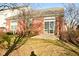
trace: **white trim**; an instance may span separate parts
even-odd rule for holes
[[[44,17],[44,19],[55,19],[55,17]]]
[[[53,19],[49,20],[51,19],[47,20],[44,20],[44,22],[52,21],[55,22],[55,20],[51,20]]]

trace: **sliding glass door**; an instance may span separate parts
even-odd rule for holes
[[[45,20],[45,32],[50,33],[54,33],[55,27],[55,21],[53,20]]]

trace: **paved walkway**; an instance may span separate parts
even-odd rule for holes
[[[52,34],[40,34],[42,35],[38,35],[31,38],[35,38],[46,39],[50,39],[54,40],[59,39],[56,35]]]

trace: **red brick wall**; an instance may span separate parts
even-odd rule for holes
[[[10,32],[10,18],[7,18],[6,21],[6,32]]]
[[[0,33],[4,31],[2,30],[4,29],[0,28]]]
[[[31,28],[32,32],[35,32],[37,34],[42,34],[44,31],[44,17],[40,17],[36,18],[33,18],[32,25],[32,30]]]
[[[20,32],[24,31],[26,26],[25,22],[26,21],[21,18],[19,18],[18,22],[17,20],[17,25],[16,32]],[[10,20],[12,19],[8,18],[6,20],[6,32],[10,32],[10,28],[11,22]]]
[[[59,16],[57,16],[56,19],[56,25],[55,30],[55,34],[59,36],[59,35],[62,31],[63,28],[62,28],[64,24],[63,23],[63,19],[64,21],[63,17]]]
[[[26,28],[26,25],[25,20],[24,20],[20,18],[18,22],[17,21],[18,24],[17,25],[16,32],[19,33],[24,32]]]
[[[39,18],[34,18],[32,22],[32,31],[37,33],[38,34],[43,34],[44,32],[44,17],[37,17]],[[58,35],[64,30],[62,30],[64,25],[63,17],[59,16],[56,16],[55,29],[55,34]]]
[[[44,17],[36,17],[38,18],[33,18],[32,21],[32,26],[31,31],[37,34],[43,34],[44,32]],[[64,24],[63,21],[64,23],[63,19],[64,18],[60,16],[56,16],[56,20],[55,27],[56,25],[55,30],[55,34],[58,35],[61,33],[63,28],[62,28]],[[25,30],[26,29],[26,25],[25,20],[24,20],[21,18],[19,18],[17,27],[16,32],[21,32]],[[10,19],[8,18],[6,22],[6,24],[7,28],[6,29],[8,33],[10,30]]]

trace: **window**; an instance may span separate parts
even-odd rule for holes
[[[16,22],[16,20],[11,20],[12,23]]]
[[[10,27],[11,31],[16,31],[17,24],[16,20],[12,20],[11,22],[11,26]]]
[[[13,25],[12,24],[11,29],[15,30],[16,28],[17,27]]]

